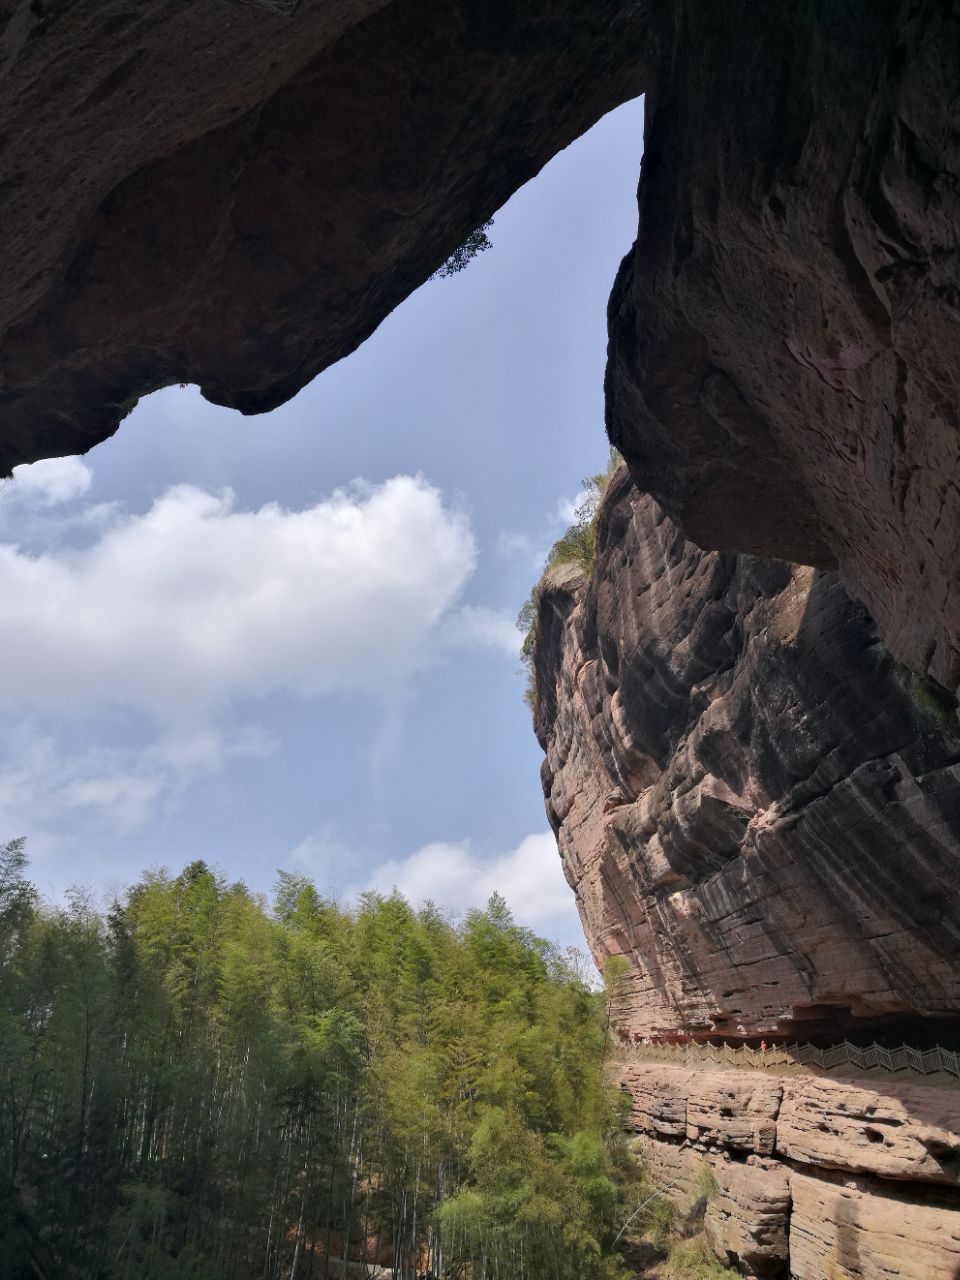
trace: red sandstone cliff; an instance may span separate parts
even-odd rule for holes
[[[887,653],[868,614],[849,597],[836,574],[696,548],[621,469],[612,482],[599,517],[597,571],[590,582],[569,566],[548,572],[541,595],[535,664],[538,734],[547,754],[542,771],[547,809],[595,954],[626,953],[636,964],[628,1023],[638,1032],[728,1038],[744,1034],[838,1032],[913,1015],[960,1018],[960,903],[954,890],[960,870],[960,741],[951,703],[906,675]]]
[[[596,958],[623,953],[632,965],[618,1017],[625,1040],[726,1040],[956,1039],[960,1028],[960,742],[952,703],[898,667],[835,573],[697,549],[622,469],[614,475],[599,513],[594,575],[567,564],[548,571],[540,588],[534,658],[537,733],[546,753],[542,773],[547,812]],[[627,1050],[619,1081],[632,1095],[637,1147],[656,1181],[682,1199],[695,1193],[706,1161],[718,1182],[705,1222],[716,1251],[749,1275],[810,1280],[954,1279],[960,1272],[960,1085],[953,1076],[913,1077],[877,1071],[834,1078],[800,1070],[724,1070],[670,1065],[642,1046]]]

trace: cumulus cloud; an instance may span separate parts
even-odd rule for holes
[[[309,696],[332,690],[388,690],[408,678],[425,659],[432,637],[473,571],[477,553],[466,517],[444,504],[441,494],[421,477],[398,476],[378,486],[355,484],[300,512],[269,504],[253,512],[238,509],[232,495],[181,485],[169,490],[143,515],[118,515],[90,546],[33,554],[11,544],[0,546],[0,588],[5,604],[0,616],[0,704],[28,709],[61,710],[115,704],[174,720],[190,719],[235,696],[257,696],[284,688]],[[63,475],[55,484],[48,470],[47,494],[70,489]]]
[[[95,828],[123,837],[145,828],[155,817],[159,808],[179,795],[198,778],[220,772],[231,758],[266,754],[273,745],[257,729],[240,729],[227,736],[208,729],[195,734],[177,734],[140,748],[89,745],[81,754],[65,750],[54,738],[25,725],[15,727],[4,742],[0,770],[0,831],[22,833],[43,833],[82,818],[91,821]]]
[[[77,499],[89,490],[94,476],[90,468],[77,456],[43,460],[14,467],[11,480],[2,486],[0,496],[6,502],[24,500],[43,507],[48,507]]]
[[[504,896],[517,921],[565,940],[583,936],[572,892],[565,879],[555,839],[550,831],[526,836],[516,848],[493,858],[482,858],[468,841],[438,842],[425,845],[407,858],[386,860],[373,870],[365,887],[388,894],[394,887],[416,906],[430,899],[441,906],[461,912],[472,907],[483,907],[494,891]]]
[[[451,613],[443,622],[439,637],[442,643],[453,649],[491,649],[513,657],[519,657],[521,638],[516,623],[515,615],[505,610],[497,610],[479,606],[464,606]]]

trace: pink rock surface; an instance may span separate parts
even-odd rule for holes
[[[747,1164],[719,1161],[711,1165],[717,1186],[707,1206],[704,1225],[714,1251],[721,1260],[736,1266],[746,1275],[761,1277],[782,1275],[788,1256],[788,1234],[791,1200],[788,1171],[776,1161],[757,1161]]]
[[[785,1083],[776,1129],[777,1154],[797,1162],[876,1175],[883,1178],[924,1180],[960,1186],[960,1089],[924,1087],[893,1082],[875,1087],[865,1082],[820,1078],[794,1078]]]
[[[546,574],[541,597],[535,658],[536,728],[546,754],[542,775],[547,810],[595,957],[626,954],[633,973],[618,1019],[631,1036],[684,1034],[730,1038],[781,1032],[795,1038],[859,1036],[914,1014],[960,1015],[960,742],[934,700],[911,694],[866,612],[851,599],[835,574],[699,550],[622,471],[612,482],[599,522],[597,570],[590,584],[568,566]]]
[[[632,1124],[636,1130],[656,1137],[683,1140],[687,1135],[688,1100],[696,1085],[697,1073],[683,1069],[642,1064],[627,1064],[616,1074],[620,1085],[628,1091],[632,1100]]]
[[[792,1201],[789,1240],[791,1280],[906,1280],[955,1280],[960,1272],[960,1207],[941,1203],[917,1203],[878,1184],[859,1179],[837,1184],[794,1172],[789,1176]]]
[[[704,1155],[690,1146],[667,1142],[641,1134],[634,1142],[634,1151],[653,1183],[674,1201],[681,1210],[686,1210],[697,1197],[705,1183],[705,1171],[713,1167]]]
[[[777,1138],[777,1118],[783,1093],[783,1081],[760,1072],[735,1072],[695,1072],[689,1084],[686,1136],[693,1141],[765,1155],[773,1153]]]
[[[637,1092],[635,1149],[649,1176],[685,1210],[712,1184],[704,1224],[716,1255],[748,1277],[781,1276],[788,1261],[792,1280],[955,1280],[960,1273],[960,1196],[956,1193],[960,1140],[960,1089],[885,1081],[684,1069],[658,1064],[626,1064],[617,1077]],[[753,1155],[750,1144],[766,1149],[772,1137],[775,1158]],[[687,1141],[676,1133],[684,1111],[687,1117]]]
[[[789,1181],[786,1169],[775,1161],[754,1161],[750,1164],[736,1163],[716,1155],[708,1155],[688,1145],[678,1145],[642,1135],[634,1146],[649,1179],[671,1197],[682,1214],[704,1212],[704,1195],[710,1195],[705,1207],[704,1226],[716,1254],[751,1276],[766,1277],[780,1274],[786,1260],[790,1201]]]

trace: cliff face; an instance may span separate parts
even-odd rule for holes
[[[706,1206],[704,1227],[716,1254],[745,1275],[767,1280],[788,1275],[796,1280],[955,1280],[960,1273],[960,1201],[957,1190],[960,1143],[960,1096],[955,1087],[872,1079],[855,1081],[740,1071],[697,1071],[667,1066],[637,1065],[625,1067],[621,1083],[634,1094],[635,1146],[658,1182],[681,1202],[697,1196],[709,1171],[715,1188]]]
[[[960,14],[955,4],[874,0],[766,5],[675,0],[662,17],[667,57],[658,59],[647,101],[639,234],[611,296],[607,426],[638,477],[699,545],[840,568],[854,595],[866,603],[892,653],[952,690],[960,681],[960,514],[958,405],[960,385]]]
[[[534,663],[537,732],[546,755],[542,773],[546,806],[596,959],[625,955],[631,966],[617,1003],[624,1048],[617,1079],[631,1097],[636,1149],[655,1182],[683,1202],[701,1195],[707,1169],[715,1188],[706,1208],[705,1229],[717,1254],[748,1276],[805,1280],[955,1280],[960,1273],[960,1095],[954,1075],[852,1069],[831,1078],[759,1054],[755,1071],[712,1066],[706,1049],[685,1050],[687,1065],[671,1065],[658,1041],[870,1042],[876,1037],[917,1044],[958,1037],[960,1012],[960,741],[952,703],[898,666],[878,639],[876,626],[834,573],[696,548],[622,467],[612,480],[599,513],[597,566],[591,580],[570,564],[549,570],[541,586]]]
[[[598,522],[598,568],[590,584],[570,566],[548,573],[541,596],[535,669],[538,698],[536,728],[547,755],[542,770],[547,811],[596,957],[626,953],[634,966],[625,1024],[639,1034],[733,1038],[747,1034],[858,1035],[920,1015],[949,1019],[960,1016],[960,904],[954,891],[960,866],[960,742],[951,705],[896,666],[863,608],[852,601],[835,573],[697,549],[621,469],[612,482]]]

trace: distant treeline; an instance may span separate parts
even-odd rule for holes
[[[196,861],[178,874],[152,870],[104,913],[78,893],[63,908],[43,905],[27,879],[22,841],[0,846],[0,1274],[4,1279],[78,1277],[88,1280],[257,1280],[393,1273],[401,1280],[424,1274],[480,1280],[604,1280],[622,1274],[611,1249],[632,1195],[615,1167],[615,1117],[601,1078],[606,1035],[603,1001],[557,948],[515,924],[500,897],[455,925],[430,905],[416,912],[402,897],[366,894],[352,910],[323,899],[305,878],[282,873],[272,904]]]

